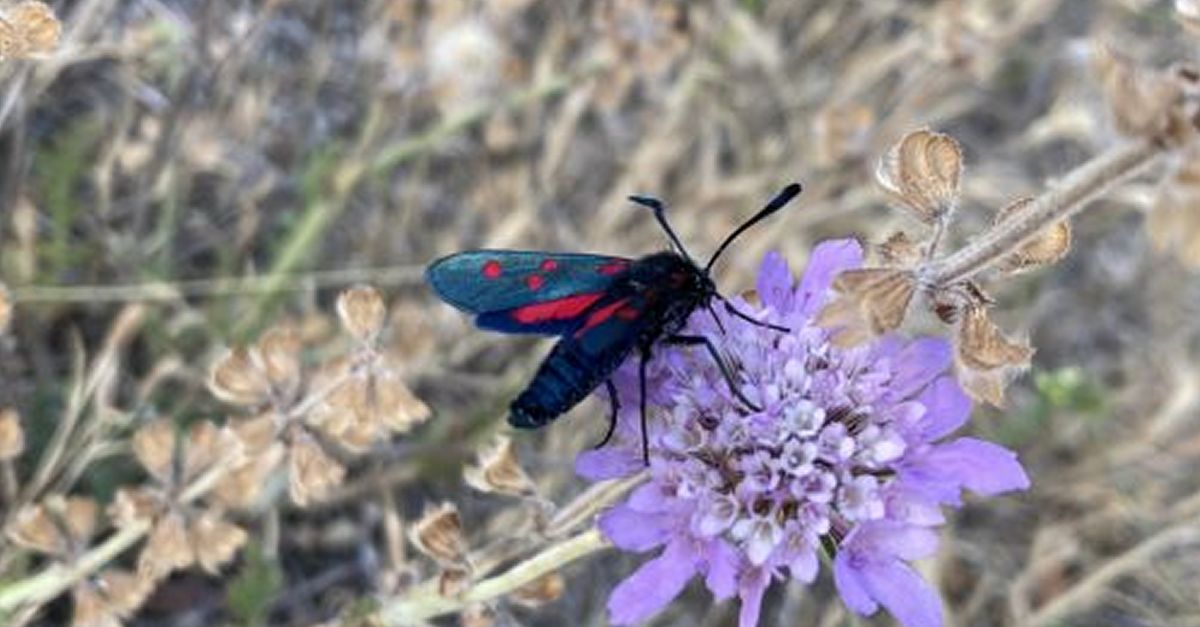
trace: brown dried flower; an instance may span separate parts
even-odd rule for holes
[[[845,347],[858,345],[876,336],[898,328],[903,321],[916,287],[916,280],[911,272],[903,269],[879,268],[866,268],[843,272],[833,282],[833,289],[838,296],[823,308],[816,318],[817,324],[834,330],[831,340],[834,345]]]
[[[246,407],[256,408],[269,404],[286,405],[294,396],[300,385],[300,354],[302,344],[299,332],[291,326],[282,326],[271,329],[263,335],[255,345],[235,347],[217,362],[210,373],[209,388],[215,396],[229,403]]]
[[[210,374],[209,387],[211,392],[220,399],[232,404],[250,407],[258,407],[266,404],[270,398],[270,385],[266,377],[256,365],[249,348],[240,346],[234,348],[216,363]]]
[[[14,460],[22,454],[25,448],[25,438],[19,415],[16,410],[10,408],[0,409],[0,462]]]
[[[963,165],[961,150],[956,140],[947,135],[923,129],[908,133],[889,149],[880,160],[876,172],[877,183],[893,202],[926,225],[944,221],[956,207],[960,191],[960,181]]]
[[[429,407],[412,394],[400,374],[388,365],[381,355],[368,354],[363,362],[340,360],[331,364],[314,380],[313,387],[322,387],[328,381],[343,380],[307,417],[308,422],[318,427],[331,438],[353,451],[361,451],[392,433],[405,433],[432,415]]]
[[[452,503],[446,502],[437,507],[427,507],[421,518],[409,529],[409,539],[417,549],[447,568],[453,567],[460,568],[467,564],[466,555],[468,546],[463,533],[462,522],[456,507]]]
[[[983,401],[998,407],[1003,405],[1004,392],[1008,382],[1016,373],[1027,367],[1034,352],[1033,348],[1026,344],[1009,340],[990,319],[985,308],[981,306],[971,306],[966,308],[960,324],[956,340],[956,359],[960,381],[967,392],[977,400]]]
[[[25,58],[52,50],[58,43],[61,33],[61,24],[49,6],[39,1],[24,1],[0,12],[0,58]]]
[[[358,341],[365,344],[374,343],[383,327],[386,311],[382,296],[378,290],[369,286],[358,286],[342,292],[338,298],[336,307],[339,318],[345,330]]]
[[[521,466],[510,438],[499,436],[492,445],[478,451],[478,465],[469,467],[464,470],[464,478],[468,485],[482,492],[503,494],[521,497],[536,495],[536,486]]]
[[[324,451],[311,435],[301,429],[297,429],[288,451],[289,470],[290,474],[289,490],[292,501],[302,507],[325,499],[344,479],[346,471],[344,467]]]
[[[1056,262],[1063,258],[1069,251],[1071,243],[1071,229],[1069,223],[1064,220],[1051,225],[1040,232],[1014,252],[999,263],[998,269],[1007,273],[1014,274],[1042,267]],[[1021,198],[1000,209],[996,214],[994,223],[998,224],[1017,215],[1033,202],[1033,198]]]
[[[510,600],[520,605],[531,608],[537,608],[561,598],[565,590],[565,581],[561,574],[554,571],[512,591],[509,596]]]

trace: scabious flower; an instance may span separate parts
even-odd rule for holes
[[[792,578],[808,585],[819,573],[819,550],[832,555],[835,584],[849,609],[868,616],[882,606],[906,626],[941,625],[938,595],[907,563],[936,551],[935,527],[945,522],[939,506],[958,506],[963,488],[985,496],[1028,487],[1028,479],[1011,450],[973,438],[944,439],[967,420],[971,401],[945,372],[953,359],[950,344],[935,338],[908,340],[890,334],[854,348],[837,348],[813,319],[825,301],[834,275],[862,263],[856,241],[827,241],[815,249],[805,276],[796,284],[783,258],[773,253],[765,259],[758,278],[759,320],[789,327],[788,334],[753,325],[717,309],[724,335],[708,313],[693,315],[685,332],[714,338],[740,378],[741,390],[763,410],[754,412],[735,398],[706,351],[659,348],[649,370],[649,481],[601,517],[600,528],[617,547],[634,552],[661,551],[613,590],[608,607],[614,624],[637,624],[662,609],[698,576],[718,600],[739,596],[741,627],[756,625],[763,596],[770,583]],[[627,364],[614,376],[622,406],[615,445],[579,455],[576,471],[593,481],[632,474],[643,469],[638,414],[637,363]],[[737,300],[742,311],[755,311],[750,304]]]

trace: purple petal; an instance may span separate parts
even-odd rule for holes
[[[1029,489],[1030,481],[1018,460],[1016,453],[993,443],[972,438],[964,437],[951,442],[935,446],[925,455],[926,463],[936,465],[941,472],[957,478],[961,486],[981,495],[989,496],[1015,490]]]
[[[669,521],[660,515],[639,513],[625,505],[617,505],[601,515],[598,524],[603,534],[619,548],[630,551],[640,552],[652,549],[665,543],[669,537]]]
[[[937,379],[922,392],[918,399],[927,409],[922,421],[922,441],[931,442],[951,433],[963,425],[969,416],[972,406],[970,398],[966,395],[956,381],[951,376],[942,376]]]
[[[873,560],[882,557],[910,560],[926,557],[936,552],[938,541],[937,535],[928,528],[890,521],[872,521],[859,526],[846,542],[849,548],[871,555]]]
[[[950,364],[952,353],[951,345],[941,338],[925,337],[914,340],[892,359],[896,374],[889,386],[891,399],[900,400],[911,397],[919,392],[939,375],[943,373]]]
[[[803,314],[812,315],[823,304],[834,277],[842,271],[859,267],[862,263],[862,249],[858,242],[852,239],[823,241],[813,249],[796,294],[798,308]]]
[[[738,553],[725,541],[717,539],[708,543],[707,558],[707,570],[705,583],[717,601],[728,599],[738,592],[738,577],[740,569],[740,559]]]
[[[815,579],[818,573],[819,567],[819,563],[815,549],[808,547],[803,550],[793,559],[788,564],[790,573],[793,578],[806,584],[811,584]]]
[[[696,573],[695,557],[686,541],[670,542],[660,556],[645,563],[613,590],[607,605],[611,623],[619,625],[629,625],[644,621],[661,610],[680,594],[688,582]]]
[[[888,488],[885,498],[886,515],[888,519],[898,522],[921,526],[938,526],[946,521],[936,501],[932,501],[920,492],[910,489],[904,485],[902,481],[895,481]]]
[[[632,490],[625,504],[632,510],[643,513],[658,513],[666,511],[670,502],[668,495],[664,492],[662,484],[654,479]]]
[[[942,614],[940,601],[936,593],[919,575],[906,565],[896,560],[886,560],[879,562],[872,562],[859,571],[859,580],[870,596],[881,604],[905,627],[940,627],[942,623]]]
[[[635,452],[632,447],[628,447],[617,445],[611,445],[598,449],[583,451],[577,455],[575,463],[575,470],[577,474],[587,479],[594,481],[626,477],[639,472],[644,466],[640,452]]]
[[[763,305],[771,308],[780,313],[788,313],[792,310],[794,297],[793,287],[794,279],[786,261],[779,252],[771,251],[766,254],[759,271],[756,283],[757,293]]]
[[[858,570],[851,564],[851,551],[840,551],[834,561],[834,578],[836,587],[845,604],[853,611],[864,616],[873,615],[878,609],[878,605],[872,598],[866,588]]]
[[[760,614],[762,600],[771,578],[769,571],[764,568],[754,568],[744,573],[741,581],[739,594],[741,602],[739,614],[739,627],[756,627]]]

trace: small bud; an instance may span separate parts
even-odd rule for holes
[[[289,491],[292,501],[301,507],[323,500],[328,497],[332,490],[343,482],[346,472],[345,468],[326,453],[311,435],[300,431],[293,441],[289,449]]]
[[[382,329],[386,310],[381,294],[375,288],[367,286],[358,286],[340,293],[336,306],[339,317],[345,330],[358,341],[369,344],[374,341]]]
[[[950,136],[926,130],[918,130],[908,134],[889,149],[879,163],[876,172],[877,183],[892,201],[925,224],[933,224],[947,218],[956,207],[960,191],[960,180],[962,169],[962,154],[958,143]]]
[[[0,335],[6,334],[10,328],[13,310],[11,297],[5,285],[0,282]]]
[[[195,553],[196,560],[205,571],[213,575],[219,574],[220,567],[231,560],[246,542],[247,534],[242,528],[223,519],[216,512],[204,511],[193,520],[189,529],[190,540]]]
[[[447,502],[435,508],[427,507],[422,516],[409,530],[409,539],[418,550],[444,566],[451,567],[460,567],[466,564],[466,554],[468,546],[464,538],[461,520],[455,505]]]
[[[478,465],[466,468],[464,472],[464,478],[467,484],[479,491],[487,493],[497,493],[520,497],[527,497],[536,493],[536,486],[521,466],[510,438],[500,436],[493,445],[478,451]]]
[[[212,393],[225,402],[246,407],[259,407],[267,404],[270,400],[271,390],[270,382],[257,366],[248,347],[236,347],[230,351],[215,364],[210,374],[209,387]]]
[[[1000,262],[999,268],[1003,273],[1016,274],[1055,263],[1064,257],[1070,249],[1071,241],[1071,230],[1068,222],[1064,220],[1046,227],[1014,252]],[[994,220],[996,224],[1015,218],[1035,200],[1031,198],[1022,198],[998,210]]]
[[[25,438],[19,415],[15,409],[6,408],[0,411],[0,461],[12,461],[19,457],[25,449]]]
[[[135,457],[147,472],[159,482],[164,484],[171,481],[174,469],[173,462],[175,454],[177,433],[175,425],[169,420],[157,420],[140,427],[134,434],[132,440],[132,446]]]
[[[185,568],[195,563],[195,553],[189,540],[183,516],[178,512],[168,512],[155,523],[139,556],[138,571],[140,576],[156,581],[178,569]]]
[[[561,598],[565,590],[565,583],[562,575],[556,572],[552,572],[514,590],[508,598],[515,603],[531,608],[537,608]]]
[[[835,300],[826,305],[818,315],[816,321],[818,325],[834,330],[831,340],[836,346],[847,347],[860,344],[874,337],[898,328],[903,321],[916,288],[916,283],[912,273],[904,270],[879,268],[868,268],[845,271],[833,281],[833,289],[838,295]]]

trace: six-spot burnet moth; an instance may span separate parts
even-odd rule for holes
[[[705,348],[719,368],[733,395],[753,411],[759,409],[742,394],[728,365],[709,338],[679,333],[694,310],[704,308],[714,315],[711,301],[720,300],[729,312],[752,323],[782,331],[786,329],[757,321],[741,312],[719,294],[710,274],[714,262],[739,235],[792,200],[802,190],[796,183],[786,186],[762,209],[728,235],[702,268],[692,259],[666,219],[664,203],[651,197],[631,196],[630,200],[651,209],[675,249],[634,259],[590,254],[503,250],[477,250],[458,253],[434,261],[426,271],[426,281],[443,301],[475,316],[478,327],[505,333],[527,333],[557,336],[561,338],[542,363],[530,384],[510,405],[509,423],[518,428],[539,428],[575,406],[603,382],[613,403],[609,427],[601,446],[610,439],[617,420],[618,398],[610,376],[635,349],[640,359],[641,423],[644,459],[649,457],[646,439],[646,368],[657,342]]]

